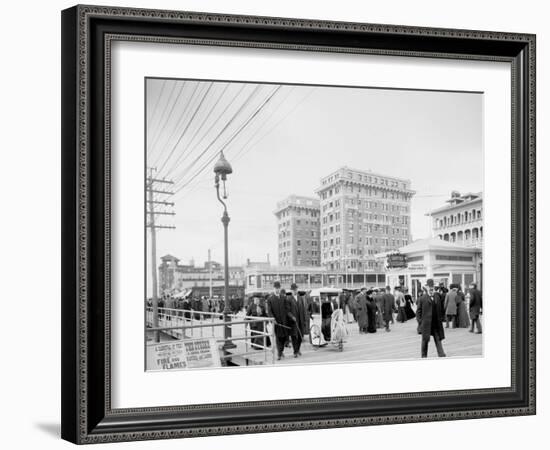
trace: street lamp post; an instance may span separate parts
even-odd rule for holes
[[[233,348],[237,346],[231,341],[231,323],[230,315],[231,311],[229,303],[229,272],[228,249],[228,226],[230,219],[227,212],[227,206],[223,199],[227,199],[227,194],[225,184],[228,175],[232,173],[232,168],[228,161],[224,157],[223,152],[220,152],[220,157],[214,167],[216,192],[218,201],[223,205],[224,210],[221,220],[224,227],[224,296],[225,300],[224,302],[223,319],[225,323],[224,330],[224,349]],[[220,179],[223,184],[223,195],[220,197]]]

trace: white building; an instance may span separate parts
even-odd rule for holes
[[[482,270],[481,249],[474,247],[467,247],[436,238],[415,240],[410,244],[399,249],[399,254],[403,255],[404,267],[386,267],[386,277],[388,285],[393,286],[404,285],[416,299],[420,291],[420,287],[425,286],[428,279],[433,279],[435,284],[443,283],[447,287],[452,283],[461,285],[463,289],[473,282],[479,283],[477,287],[481,288],[482,276]],[[390,253],[379,253],[377,257],[382,261],[386,260]]]
[[[453,191],[447,205],[432,211],[426,214],[432,218],[432,224],[433,236],[446,241],[467,247],[474,247],[481,248],[483,241],[483,198],[482,193],[469,193],[461,195],[458,191]]]
[[[331,271],[343,270],[352,273],[376,272],[381,269],[376,265],[375,254],[396,249],[409,243],[411,238],[411,199],[415,192],[411,188],[411,181],[386,175],[343,167],[321,179],[321,185],[316,191],[320,198],[321,230],[321,264]]]

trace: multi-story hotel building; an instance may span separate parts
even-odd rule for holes
[[[452,191],[450,199],[445,202],[448,204],[426,214],[432,218],[432,228],[434,237],[466,247],[474,247],[481,248],[483,240],[483,198],[482,193],[473,193],[461,194],[456,191]]]
[[[411,239],[410,214],[411,199],[415,192],[411,188],[409,180],[343,167],[321,179],[321,185],[316,191],[320,199],[321,237],[321,263],[329,270],[340,270],[348,272],[366,272],[380,270],[379,263],[374,257],[377,253],[395,250],[408,244]]]
[[[319,199],[292,195],[278,203],[274,213],[277,219],[278,233],[278,257],[279,265],[284,267],[305,266],[311,267],[320,265],[320,249],[319,245],[320,225]]]

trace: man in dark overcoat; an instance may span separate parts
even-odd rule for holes
[[[286,340],[289,335],[289,330],[290,328],[288,323],[289,305],[286,295],[281,292],[281,286],[279,281],[275,281],[273,286],[275,291],[270,296],[267,301],[268,307],[268,316],[275,318],[274,330],[276,339],[276,343],[278,355],[278,360],[284,357],[284,349]]]
[[[298,289],[296,283],[291,283],[291,291],[287,295],[287,300],[289,305],[288,322],[290,328],[288,331],[291,337],[293,350],[295,358],[301,355],[300,349],[303,335],[302,332],[303,329],[304,311],[300,311],[301,308],[299,304]]]
[[[471,327],[469,331],[474,333],[474,324],[477,328],[477,332],[475,333],[482,334],[482,328],[480,318],[482,311],[482,298],[481,291],[477,290],[477,284],[473,283],[470,285],[470,289],[469,293],[470,295],[469,306],[469,310],[471,322]]]
[[[382,311],[383,319],[385,323],[385,329],[388,333],[390,330],[390,322],[393,321],[393,312],[395,308],[395,299],[392,293],[391,295],[391,290],[390,286],[386,286],[386,291],[382,299]]]
[[[438,287],[435,289],[434,296],[439,303],[441,308],[441,316],[440,320],[443,321],[441,322],[446,321],[445,308],[445,300],[446,296],[449,291],[445,286],[443,283],[440,283]],[[433,282],[434,281],[430,279],[429,281]]]
[[[360,292],[357,296],[355,301],[356,307],[356,313],[357,321],[359,328],[359,332],[362,334],[367,332],[368,320],[368,313],[366,293],[366,289],[367,288],[363,287]]]
[[[421,357],[426,359],[428,351],[428,344],[431,336],[433,337],[439,357],[446,357],[441,341],[445,339],[444,330],[441,318],[441,305],[437,298],[436,298],[433,285],[428,285],[425,294],[418,300],[416,313],[419,321],[419,329],[422,335],[421,346]]]
[[[305,313],[303,324],[303,333],[302,331],[303,336],[309,335],[310,332],[311,322],[313,319],[313,302],[308,292],[299,292],[299,298],[304,309]]]
[[[377,309],[377,313],[376,326],[377,328],[381,328],[384,326],[383,313],[384,292],[383,291],[378,289],[374,289],[374,297]]]

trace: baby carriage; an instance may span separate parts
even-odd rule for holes
[[[312,324],[310,328],[310,342],[314,349],[321,347],[327,346],[329,343],[337,347],[339,351],[343,351],[343,345],[349,335],[349,331],[347,328],[342,309],[337,309],[331,314],[330,331],[330,340],[328,343],[322,332],[321,327],[317,324]]]

